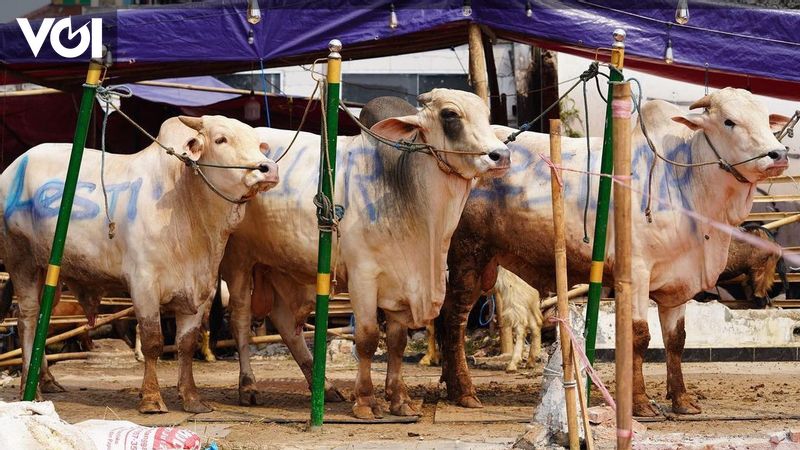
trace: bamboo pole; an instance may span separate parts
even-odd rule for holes
[[[330,290],[332,232],[331,225],[319,220],[319,242],[317,267],[314,348],[312,375],[311,430],[320,430],[323,424],[324,413],[325,371],[327,355],[327,337]],[[329,203],[333,207],[338,129],[338,111],[341,74],[341,42],[334,39],[329,42],[329,49],[326,86],[327,94],[325,106],[326,118],[320,164],[320,176],[321,194]]]
[[[0,98],[7,97],[16,97],[27,96],[44,95],[62,93],[63,91],[57,89],[49,88],[38,88],[34,89],[30,89],[13,91],[6,91],[0,92]]]
[[[564,322],[559,322],[559,332],[562,356],[563,382],[564,386],[567,416],[568,433],[570,450],[578,450],[580,446],[576,406],[576,384],[573,369],[572,358],[572,349],[567,327],[569,322],[569,307],[567,295],[567,270],[563,188],[560,182],[561,176],[560,169],[551,168],[551,181],[554,233],[556,281],[558,304],[558,315]],[[561,121],[557,119],[550,119],[550,157],[553,164],[557,167],[561,165]]]
[[[88,323],[88,320],[85,315],[75,315],[71,316],[54,316],[51,318],[50,325],[80,325]],[[10,318],[0,322],[0,328],[5,327],[11,327],[18,326],[19,322],[18,318]],[[110,314],[97,315],[98,320],[109,316]],[[134,317],[125,317],[124,320],[134,320]]]
[[[594,450],[594,443],[588,415],[588,402],[585,398],[584,390],[580,375],[580,367],[577,355],[577,353],[573,351],[573,362],[577,384],[578,394],[582,420],[584,431],[586,447],[587,450]]]
[[[582,284],[572,289],[567,292],[567,298],[570,299],[585,295],[588,291],[588,285]],[[553,306],[557,305],[558,297],[554,296],[555,297],[549,297],[541,302],[540,308],[543,312]]]
[[[277,95],[263,91],[253,91],[242,89],[217,87],[201,86],[183,83],[178,83],[159,81],[139,81],[134,84],[158,87],[171,88],[197,91],[221,93],[245,95],[268,96],[273,96],[277,97]]]
[[[488,80],[485,56],[482,43],[482,39],[480,26],[475,23],[470,23],[468,27],[469,66],[469,74],[472,86],[477,95],[488,104],[489,99]]]
[[[264,336],[251,336],[249,339],[249,344],[253,345],[281,343],[283,340],[280,335],[268,335]],[[341,327],[326,330],[328,335],[343,339],[353,340],[352,329],[351,327]],[[227,348],[236,347],[236,341],[233,339],[219,340],[215,343],[214,348]],[[175,345],[166,345],[163,349],[163,353],[174,353],[177,351]],[[313,337],[315,333],[314,331],[303,331],[303,337],[306,338]]]
[[[40,308],[28,371],[23,394],[23,400],[32,402],[35,398],[39,379],[41,365],[45,350],[45,342],[49,326],[49,321],[55,295],[59,281],[59,273],[78,179],[96,92],[101,83],[100,78],[103,66],[98,62],[92,59],[87,72],[86,82],[83,86],[83,92],[66,176],[46,275],[41,295]]]
[[[54,362],[68,360],[87,359],[90,352],[74,352],[70,353],[59,353],[50,355],[46,355],[46,360],[49,362]],[[0,367],[18,366],[22,366],[22,358],[15,358],[11,359],[0,361]]]
[[[796,214],[791,216],[771,222],[762,226],[765,228],[771,230],[778,228],[782,226],[796,222],[800,219],[800,214]]]
[[[94,327],[90,327],[88,325],[83,325],[72,330],[52,336],[44,341],[42,347],[43,351],[44,346],[63,341],[64,340],[84,333],[92,329],[114,321],[130,314],[134,311],[134,307],[130,307],[115,313],[104,317],[96,321]],[[6,359],[21,355],[22,350],[18,348],[7,352],[0,355],[0,360]]]
[[[626,177],[614,188],[614,220],[615,254],[614,273],[616,301],[615,317],[616,325],[615,360],[616,365],[617,439],[617,449],[630,449],[632,437],[632,388],[633,366],[632,297],[632,226],[630,178],[632,174],[631,163],[631,95],[630,84],[626,82],[613,86],[612,116],[614,164],[614,171],[617,175]]]

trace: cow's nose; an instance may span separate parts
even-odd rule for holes
[[[510,151],[506,148],[500,148],[492,150],[488,153],[488,157],[495,162],[497,166],[501,167],[505,167],[510,165]]]
[[[786,149],[782,149],[780,150],[773,150],[767,153],[767,156],[777,162],[780,161],[788,160],[788,150]]]
[[[258,165],[258,170],[263,173],[266,173],[270,171],[270,165],[267,163],[262,163]]]

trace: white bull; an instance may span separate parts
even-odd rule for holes
[[[377,308],[386,312],[389,356],[386,392],[392,414],[409,415],[419,414],[412,405],[399,372],[407,337],[407,327],[422,327],[437,315],[445,294],[445,265],[449,242],[476,176],[505,173],[510,161],[509,150],[495,135],[489,124],[487,105],[471,93],[437,88],[419,98],[424,107],[418,114],[384,120],[371,128],[376,133],[391,140],[415,139],[456,153],[441,153],[448,167],[440,167],[433,155],[401,152],[364,135],[339,138],[335,198],[346,210],[339,225],[341,239],[333,245],[340,291],[347,285],[356,320],[355,340],[360,360],[353,413],[360,418],[371,418],[383,414],[374,397],[370,373],[371,360],[378,343]],[[232,318],[240,357],[240,403],[257,403],[257,389],[249,360],[248,335],[251,309],[250,276],[257,264],[255,298],[271,304],[270,318],[285,340],[309,381],[311,373],[311,356],[302,338],[294,331],[303,325],[314,303],[313,286],[316,277],[318,234],[316,209],[312,201],[317,189],[320,137],[302,132],[291,150],[279,163],[285,179],[280,188],[259,196],[248,211],[245,220],[229,242],[220,270],[231,291]],[[278,155],[286,148],[294,134],[290,131],[259,129]],[[457,153],[482,151],[483,155]]]
[[[701,290],[712,287],[726,264],[731,235],[707,221],[686,214],[686,210],[728,226],[738,226],[750,212],[756,181],[782,173],[788,167],[787,150],[772,134],[771,125],[779,126],[787,118],[769,114],[764,106],[745,90],[725,88],[695,102],[690,108],[705,108],[704,113],[684,115],[677,107],[662,101],[647,102],[641,117],[658,152],[674,161],[686,163],[717,162],[713,145],[723,159],[735,166],[745,181],[741,181],[715,164],[701,167],[685,168],[658,161],[652,178],[653,222],[648,224],[645,213],[648,172],[653,156],[638,126],[633,131],[633,221],[634,415],[647,417],[656,414],[646,395],[641,363],[650,340],[646,317],[650,297],[657,302],[667,355],[667,388],[674,412],[689,414],[701,411],[686,391],[680,367],[685,338],[684,323],[685,302]],[[467,315],[480,290],[480,280],[485,271],[500,263],[543,293],[554,288],[553,249],[552,220],[549,168],[540,155],[549,155],[548,135],[525,132],[510,145],[516,158],[506,178],[483,181],[474,189],[453,239],[447,265],[450,271],[447,297],[442,312],[443,326],[436,329],[442,340],[443,372],[451,399],[464,406],[479,407],[463,356],[463,333]],[[563,166],[573,170],[563,172],[567,221],[567,253],[570,284],[587,280],[592,246],[584,242],[583,206],[588,193],[596,190],[597,177],[587,184],[587,154],[584,139],[563,139]],[[603,280],[608,286],[615,261],[614,246],[609,244]],[[592,139],[591,172],[599,172],[601,140]],[[515,130],[496,126],[497,136],[505,137]],[[609,222],[608,243],[613,243],[613,221]],[[594,229],[594,214],[590,212],[587,229]],[[596,203],[593,198],[588,206],[594,211]]]
[[[61,278],[77,295],[92,324],[104,292],[130,291],[141,332],[145,364],[139,411],[144,413],[167,412],[156,377],[156,363],[163,346],[159,316],[161,307],[175,311],[178,329],[176,339],[180,362],[178,389],[186,412],[206,412],[212,409],[201,400],[192,377],[192,358],[201,321],[215,287],[215,276],[229,235],[244,216],[245,204],[227,202],[216,194],[190,168],[154,143],[135,155],[105,155],[105,177],[109,215],[117,224],[116,238],[109,240],[100,179],[101,152],[88,149],[84,155],[60,272]],[[4,227],[0,239],[0,251],[19,295],[20,324],[23,346],[23,381],[29,363],[39,305],[39,292],[48,263],[70,150],[70,144],[42,144],[21,155],[0,177],[0,202],[3,208]],[[218,116],[170,118],[162,125],[158,139],[195,162],[233,166],[248,166],[254,169],[203,169],[211,184],[232,199],[248,199],[278,182],[277,166],[263,156],[261,141],[254,129],[238,121]],[[60,389],[43,360],[41,390],[48,391]]]

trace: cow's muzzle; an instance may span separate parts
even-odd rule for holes
[[[279,183],[279,171],[278,166],[275,162],[268,160],[258,164],[256,169],[249,172],[247,176],[246,185],[252,193],[269,190]]]
[[[511,153],[507,147],[502,147],[490,151],[486,156],[492,161],[494,168],[493,166],[489,171],[490,176],[501,176],[505,174],[510,167],[511,159]]]

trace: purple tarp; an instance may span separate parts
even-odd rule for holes
[[[344,58],[359,58],[446,47],[466,41],[465,23],[473,21],[488,27],[499,36],[583,55],[593,55],[596,48],[610,46],[612,29],[622,27],[628,32],[626,57],[629,66],[696,82],[703,80],[707,63],[710,85],[736,85],[770,95],[800,100],[800,73],[796,70],[800,47],[800,11],[733,6],[717,3],[689,1],[691,17],[687,26],[674,23],[676,1],[650,0],[635,2],[618,0],[589,2],[581,0],[531,1],[532,17],[525,15],[526,1],[471,0],[472,16],[462,16],[462,0],[424,2],[418,1],[394,1],[401,26],[395,30],[388,28],[389,0],[363,2],[322,0],[261,0],[262,21],[253,27],[246,20],[246,1],[207,2],[176,6],[124,10],[103,15],[103,39],[112,50],[116,62],[108,74],[123,80],[148,79],[178,74],[196,74],[249,69],[262,60],[266,66],[306,63],[325,55],[328,41],[336,37],[344,43]],[[88,55],[68,61],[55,55],[48,40],[35,59],[17,23],[0,26],[0,59],[5,70],[0,77],[0,84],[26,79],[56,86],[76,85],[82,80]],[[668,36],[674,48],[675,64],[667,65],[662,62]],[[86,16],[73,17],[73,29],[88,21]],[[253,44],[247,43],[251,28]],[[33,22],[32,29],[38,30],[39,22]]]
[[[125,84],[131,91],[134,96],[153,102],[165,103],[178,106],[205,106],[233,99],[239,97],[239,94],[233,94],[201,91],[159,86],[154,86],[135,84]],[[172,78],[167,79],[155,80],[155,81],[206,87],[219,88],[226,88],[230,89],[231,87],[215,78],[210,76],[198,76],[194,77]]]

